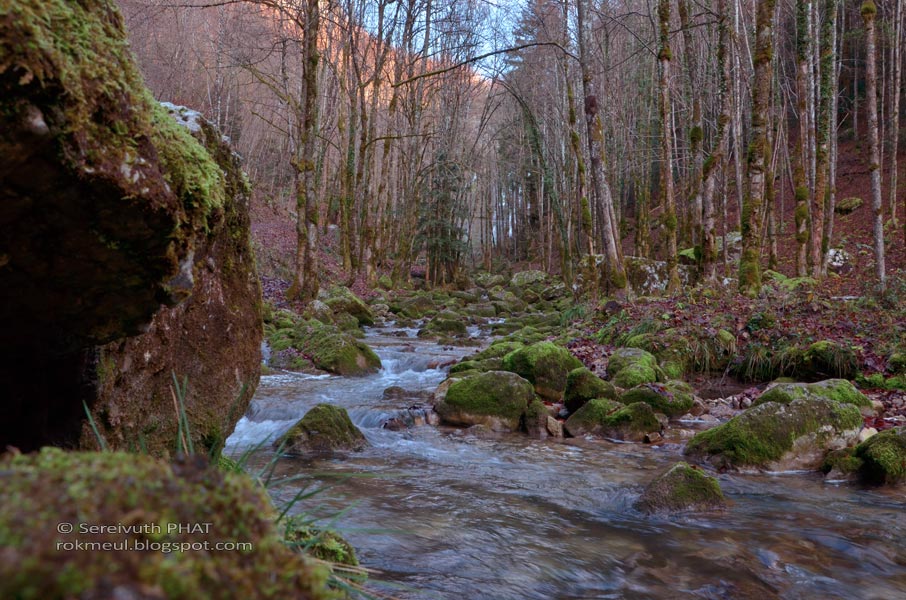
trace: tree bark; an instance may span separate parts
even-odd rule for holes
[[[881,193],[881,173],[878,124],[876,44],[876,33],[875,20],[877,9],[872,0],[864,0],[861,10],[866,36],[866,102],[868,106],[868,123],[869,153],[873,219],[874,248],[876,263],[876,274],[881,290],[886,289],[886,279],[882,200]]]
[[[669,43],[670,0],[659,0],[658,12],[660,33],[660,47],[658,58],[660,79],[659,84],[659,93],[661,124],[661,195],[665,208],[664,223],[667,241],[666,261],[668,274],[667,293],[673,296],[681,291],[681,284],[678,271],[677,240],[677,218],[672,163],[673,146],[671,116],[670,87],[670,68],[672,53]]]

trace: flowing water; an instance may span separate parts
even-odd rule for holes
[[[394,416],[419,423],[418,397],[385,400],[383,390],[394,385],[412,391],[431,391],[445,378],[444,370],[430,367],[459,358],[468,351],[445,349],[423,340],[387,336],[386,331],[372,330],[367,340],[381,357],[385,368],[375,375],[361,378],[285,374],[263,377],[249,411],[228,441],[227,452],[235,456],[250,451],[249,468],[261,468],[274,457],[269,444],[317,403],[328,402],[345,407],[371,444],[365,451],[342,457],[312,459],[282,458],[277,463],[271,492],[278,504],[289,502],[303,485],[299,480],[280,486],[279,480],[303,474],[327,489],[293,508],[325,516],[324,524],[337,529],[355,546],[362,565],[378,571],[376,589],[404,599],[753,598],[906,598],[906,496],[901,489],[867,489],[826,483],[816,474],[719,475],[720,483],[731,504],[723,513],[651,519],[631,507],[644,485],[681,458],[682,439],[691,433],[675,429],[660,447],[578,439],[536,440],[520,434],[475,436],[458,429],[421,425],[394,432],[381,426]]]

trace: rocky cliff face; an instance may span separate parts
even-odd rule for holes
[[[170,391],[172,374],[190,379],[186,408],[197,449],[220,444],[246,407],[259,375],[260,293],[248,240],[247,188],[237,160],[219,134],[196,116],[157,104],[146,90],[126,44],[121,16],[111,4],[98,0],[29,0],[0,11],[0,207],[0,380],[5,388],[0,423],[0,448],[11,444],[28,451],[41,445],[90,446],[97,442],[85,423],[85,404],[110,445],[162,452],[175,443],[176,416]]]

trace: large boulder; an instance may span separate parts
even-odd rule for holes
[[[444,422],[455,425],[469,426],[478,424],[483,425],[495,431],[515,431],[519,429],[524,413],[535,398],[533,386],[526,380],[514,373],[503,371],[490,371],[483,373],[469,375],[455,381],[448,387],[435,406],[435,410]]]
[[[861,478],[868,483],[875,484],[893,484],[901,482],[906,478],[906,427],[901,427],[880,432],[858,445],[855,450],[854,456],[861,460],[860,471]]]
[[[624,262],[625,271],[629,284],[636,294],[643,296],[657,295],[666,293],[668,281],[668,267],[666,262],[639,257],[626,256]],[[694,268],[687,265],[679,265],[678,269],[681,282],[684,286],[689,285],[694,279]]]
[[[368,345],[343,332],[336,326],[324,324],[316,320],[297,323],[293,328],[278,330],[269,337],[273,349],[292,348],[298,353],[310,358],[316,367],[335,374],[349,376],[358,376],[377,372],[382,366],[380,359]]]
[[[685,452],[689,456],[707,459],[717,467],[744,470],[764,469],[774,471],[818,469],[827,452],[855,444],[862,425],[862,417],[857,407],[822,398],[802,398],[786,404],[771,402],[752,407],[723,424],[698,434],[688,443]]]
[[[535,386],[535,390],[542,398],[553,401],[559,401],[562,397],[566,384],[567,375],[573,370],[582,366],[581,362],[577,359],[566,349],[550,342],[541,342],[515,350],[505,356],[503,362],[504,369],[515,373],[528,380]]]
[[[642,349],[625,347],[616,349],[609,357],[607,369],[614,385],[626,389],[646,383],[651,383],[663,380],[664,376],[658,365],[657,359],[650,353]]]
[[[148,456],[115,452],[66,452],[47,447],[40,452],[27,455],[6,454],[0,461],[4,500],[0,505],[0,598],[258,598],[266,589],[268,597],[324,599],[337,597],[326,586],[328,570],[287,547],[275,523],[277,515],[264,489],[243,474],[226,472],[208,466],[206,460],[196,457],[169,464]],[[213,551],[207,548],[219,543],[238,544],[233,551]],[[82,531],[82,525],[96,528]]]
[[[537,270],[516,272],[510,280],[510,285],[517,288],[522,288],[538,284],[545,284],[549,280],[549,276],[546,272]]]
[[[610,383],[602,379],[585,367],[581,367],[568,372],[564,393],[564,406],[572,414],[591,399],[600,398],[615,400],[617,396],[614,386]]]
[[[615,401],[604,399],[594,399],[587,402],[566,421],[564,428],[569,434],[575,437],[590,435],[628,441],[642,441],[648,433],[661,431],[661,425],[654,412],[648,404],[638,402],[627,406]]]
[[[257,383],[260,365],[260,296],[248,234],[248,188],[237,159],[218,132],[194,112],[157,103],[146,90],[125,41],[123,21],[114,4],[93,0],[54,3],[27,0],[6,5],[0,16],[0,199],[0,346],[16,350],[0,360],[0,377],[6,384],[0,443],[31,451],[44,444],[95,446],[97,441],[86,420],[85,404],[110,447],[146,447],[151,453],[163,453],[174,443],[178,426],[170,389],[173,375],[190,380],[184,407],[196,448],[217,449],[246,408]]]
[[[646,513],[674,513],[688,511],[704,511],[722,508],[726,502],[717,479],[707,474],[701,469],[680,461],[647,486],[636,503],[636,509]]]
[[[352,422],[345,408],[323,403],[317,405],[310,410],[286,433],[274,442],[274,447],[288,454],[300,455],[327,454],[339,451],[359,451],[368,444],[361,431]]]
[[[856,406],[864,413],[868,414],[874,412],[871,400],[859,391],[851,382],[844,379],[832,379],[813,383],[777,383],[766,390],[753,404],[757,405],[767,402],[776,402],[784,404],[788,404],[794,400],[805,398],[822,398],[845,404],[850,404]]]
[[[625,391],[618,399],[625,404],[630,404],[636,402],[643,402],[649,405],[656,411],[664,414],[669,417],[683,415],[691,409],[694,401],[693,388],[684,382],[673,380],[663,384],[657,383],[645,383]]]

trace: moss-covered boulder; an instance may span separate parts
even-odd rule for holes
[[[535,387],[535,391],[543,398],[553,401],[559,401],[562,397],[566,384],[567,375],[573,370],[582,366],[581,362],[577,359],[566,349],[549,342],[540,342],[519,349],[505,356],[503,360],[503,368],[508,371],[514,372],[531,382]]]
[[[519,429],[521,420],[529,405],[535,398],[532,384],[515,373],[504,371],[489,371],[484,373],[468,375],[455,381],[447,387],[445,393],[435,406],[435,410],[444,422],[454,425],[469,426],[478,424],[486,426],[495,431],[515,431]]]
[[[471,356],[469,360],[481,360],[495,358],[502,358],[507,354],[523,347],[523,343],[516,341],[509,341],[499,340],[494,342],[485,349]]]
[[[480,371],[502,370],[503,358],[490,358],[481,360],[466,360],[454,365],[450,368],[449,373],[451,375],[468,371]]]
[[[871,400],[863,394],[849,381],[842,379],[831,379],[813,383],[777,383],[766,390],[753,404],[757,405],[767,402],[776,402],[784,404],[788,404],[794,400],[805,398],[822,398],[845,404],[850,404],[856,406],[866,415],[874,412]]]
[[[0,227],[0,289],[9,290],[0,304],[0,344],[17,352],[0,363],[6,417],[0,423],[0,448],[10,444],[27,451],[46,444],[93,446],[96,442],[85,419],[84,399],[111,448],[144,442],[150,453],[162,453],[173,441],[176,428],[169,389],[173,372],[190,380],[187,414],[197,445],[216,449],[244,411],[257,383],[260,361],[260,293],[248,236],[248,186],[237,159],[216,129],[191,110],[157,103],[145,87],[126,42],[123,20],[114,3],[89,0],[78,2],[7,1],[0,10]],[[21,373],[41,373],[42,377],[23,377]]]
[[[614,350],[609,357],[607,368],[609,374],[613,377],[622,370],[631,366],[640,366],[647,367],[653,370],[657,369],[658,363],[656,357],[649,352],[638,348],[622,347]]]
[[[368,345],[341,331],[336,326],[325,324],[315,320],[305,322],[301,322],[291,329],[278,330],[268,338],[273,349],[281,347],[284,343],[311,360],[316,367],[338,375],[357,376],[377,372],[382,366],[379,358]]]
[[[345,408],[323,403],[317,405],[310,410],[286,433],[273,443],[275,447],[288,454],[298,455],[327,454],[339,451],[359,451],[368,444],[361,431],[352,422]]]
[[[643,402],[650,405],[656,412],[660,412],[670,417],[682,415],[688,412],[692,407],[694,401],[693,388],[684,382],[673,380],[663,384],[657,383],[645,383],[625,391],[618,399],[625,404],[630,404],[634,402]]]
[[[466,322],[461,316],[454,312],[449,310],[445,310],[440,312],[432,318],[418,334],[420,337],[431,336],[464,337],[468,336]]]
[[[862,206],[863,200],[858,197],[848,197],[837,201],[833,210],[838,214],[843,215],[847,215],[853,212]]]
[[[642,441],[646,434],[661,430],[661,425],[651,407],[644,403],[635,403],[627,406],[615,401],[604,399],[594,399],[589,401],[571,415],[564,425],[564,429],[573,436],[595,435],[608,438],[630,441]]]
[[[614,386],[610,383],[602,379],[585,367],[580,367],[569,372],[567,376],[564,393],[564,405],[569,412],[573,413],[583,406],[587,401],[597,398],[616,400],[617,396]]]
[[[828,377],[850,379],[854,378],[858,372],[859,363],[856,355],[851,347],[832,341],[824,340],[813,343],[804,350],[801,363],[797,366],[795,374],[804,378],[817,378]]]
[[[436,305],[434,300],[429,294],[419,293],[410,297],[402,299],[391,305],[391,311],[410,319],[419,319],[428,314],[436,311]]]
[[[270,597],[324,599],[337,597],[326,589],[327,570],[286,547],[275,521],[277,516],[265,492],[244,475],[209,467],[205,459],[195,457],[169,464],[148,456],[122,453],[65,452],[47,447],[37,454],[5,456],[0,461],[4,500],[0,508],[0,598],[210,598],[217,599]],[[107,525],[112,529],[82,531],[82,527]],[[215,544],[237,544],[230,549],[214,549]]]
[[[742,470],[763,469],[774,471],[819,468],[828,451],[853,445],[862,425],[862,417],[857,407],[822,398],[802,398],[786,404],[770,402],[753,407],[723,424],[698,434],[688,443],[685,452],[689,456],[708,459],[715,466]]]
[[[906,426],[880,432],[857,446],[854,453],[855,457],[861,460],[859,472],[862,479],[868,483],[875,484],[893,484],[901,482],[906,478]]]
[[[319,292],[319,297],[325,304],[329,306],[334,313],[347,313],[355,317],[358,321],[360,325],[369,326],[374,324],[374,314],[370,307],[362,300],[346,287],[340,286],[334,286]]]
[[[675,513],[689,511],[708,511],[722,508],[726,502],[717,479],[709,475],[699,468],[692,466],[685,462],[679,462],[647,486],[634,506],[639,510],[646,513]]]
[[[533,285],[534,284],[545,284],[549,280],[549,276],[546,272],[537,270],[516,272],[510,280],[510,285],[517,288],[521,288]],[[547,286],[542,285],[542,288]]]
[[[896,375],[906,375],[906,352],[894,352],[888,359],[887,367],[888,371]]]

